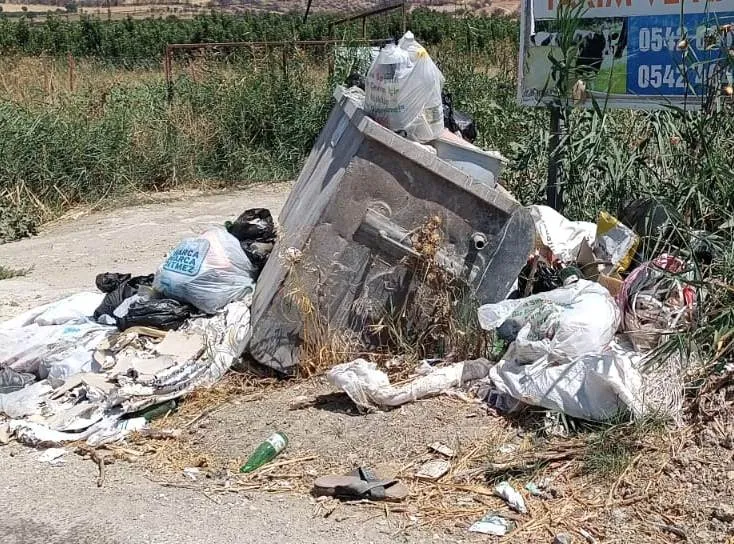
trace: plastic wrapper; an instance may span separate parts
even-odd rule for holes
[[[634,231],[606,212],[600,212],[597,224],[596,237],[594,243],[594,254],[601,260],[609,262],[612,266],[611,273],[618,273],[627,270],[632,262],[640,242],[639,236]]]
[[[163,293],[166,297],[190,304],[207,314],[213,314],[225,307],[229,303],[241,299],[253,292],[255,284],[253,277],[255,269],[241,247],[239,241],[222,228],[214,228],[197,237],[185,240],[174,249],[155,275],[154,288]]]

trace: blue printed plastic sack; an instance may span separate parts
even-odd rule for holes
[[[173,250],[156,274],[153,286],[167,297],[191,304],[207,314],[215,313],[231,302],[241,299],[253,292],[255,285],[253,278],[254,268],[242,249],[237,239],[221,228],[215,228],[206,232],[199,237],[184,240]]]

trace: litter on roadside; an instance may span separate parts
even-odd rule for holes
[[[451,466],[449,462],[444,460],[431,460],[420,466],[415,475],[416,479],[435,481],[441,478],[449,471]]]
[[[498,484],[495,488],[495,493],[500,497],[505,500],[510,508],[522,514],[528,513],[523,496],[513,488],[509,482],[503,481]]]
[[[254,471],[271,461],[283,451],[288,446],[288,438],[283,432],[276,432],[258,446],[240,469],[240,473],[249,473]]]
[[[174,400],[196,389],[216,384],[245,351],[249,335],[251,294],[254,287],[253,268],[240,244],[247,244],[247,230],[239,218],[241,241],[220,228],[208,231],[202,237],[183,242],[169,256],[158,275],[133,277],[129,274],[111,273],[99,274],[95,282],[102,293],[81,293],[31,310],[0,325],[0,412],[9,418],[8,430],[18,441],[35,446],[51,446],[70,441],[85,440],[91,447],[119,440],[131,432],[144,430],[151,420],[164,416],[177,407]],[[273,237],[269,215],[259,211],[254,225],[250,224],[253,240]],[[155,286],[165,284],[174,300],[163,298]],[[201,305],[197,310],[188,303]]]
[[[489,535],[500,536],[504,536],[515,528],[514,522],[493,513],[488,513],[478,521],[472,524],[469,528],[470,532],[480,533]]]
[[[431,368],[429,373],[416,377],[407,384],[399,386],[392,386],[386,373],[378,370],[376,364],[361,358],[351,362],[337,365],[327,372],[327,378],[332,384],[347,393],[359,408],[366,410],[399,406],[419,399],[446,393],[461,385],[487,376],[491,365],[488,361],[483,359],[458,363],[447,367]]]
[[[435,442],[428,445],[428,448],[433,451],[439,453],[447,458],[451,458],[455,456],[455,451],[444,444],[439,442]]]
[[[60,466],[64,464],[63,456],[68,452],[62,448],[50,448],[41,453],[38,457],[38,461],[42,463],[46,463],[52,466]]]
[[[326,495],[344,499],[358,499],[396,501],[404,500],[409,494],[408,488],[397,479],[382,479],[370,469],[361,467],[344,476],[323,476],[316,479],[314,483],[314,493],[318,495]]]

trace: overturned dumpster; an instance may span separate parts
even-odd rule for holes
[[[294,374],[299,361],[299,349],[303,341],[303,318],[294,298],[302,295],[317,303],[320,318],[331,328],[362,330],[379,312],[399,306],[409,295],[410,286],[416,282],[408,262],[420,256],[411,243],[411,235],[431,218],[440,220],[443,242],[435,257],[441,267],[470,285],[481,304],[505,299],[534,245],[534,224],[531,216],[501,186],[484,184],[440,158],[428,148],[408,140],[378,124],[364,113],[361,92],[354,88],[347,90],[340,88],[335,93],[336,104],[308,158],[280,216],[280,237],[261,276],[253,300],[250,351],[255,360],[284,374]]]

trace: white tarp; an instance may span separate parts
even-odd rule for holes
[[[90,318],[104,297],[104,293],[79,293],[59,301],[33,309],[15,318],[0,324],[0,365],[7,366],[16,371],[35,374],[42,378],[52,377],[62,379],[77,373],[94,370],[93,353],[99,343],[116,329],[112,327],[98,324]]]

